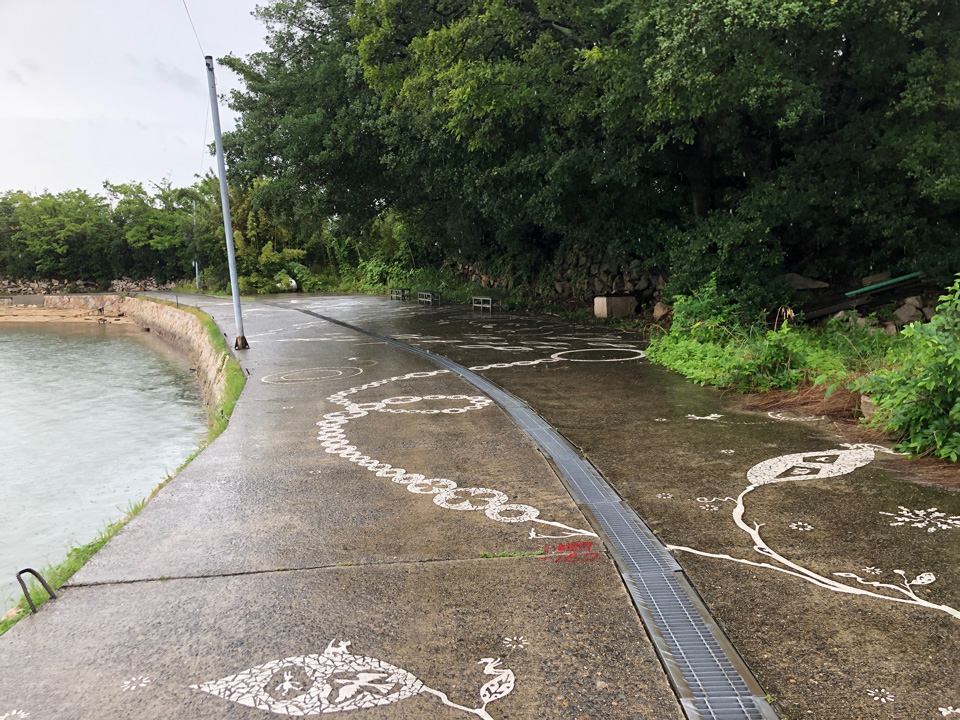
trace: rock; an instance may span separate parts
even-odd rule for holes
[[[795,290],[805,290],[822,289],[830,287],[828,283],[805,277],[795,273],[788,273],[784,275],[785,282]]]
[[[658,275],[650,279],[656,290],[663,290],[667,283],[667,278],[663,275]]]
[[[651,287],[651,283],[648,277],[639,277],[634,283],[635,289],[639,291],[644,291]]]
[[[930,321],[934,316],[936,314],[934,308],[923,308],[922,311],[923,316],[926,321]]]
[[[870,421],[877,410],[874,401],[867,395],[861,395],[860,402],[860,410],[865,420]]]
[[[920,296],[912,296],[905,299],[905,304],[921,309],[925,306]]]
[[[923,314],[917,306],[910,304],[905,304],[893,312],[901,326],[906,325],[923,317]]]
[[[654,322],[659,322],[667,316],[671,312],[669,308],[661,302],[657,302],[653,309],[653,313],[652,317]]]
[[[882,328],[883,332],[889,335],[895,336],[899,333],[896,324],[893,322],[889,322],[884,324]]]

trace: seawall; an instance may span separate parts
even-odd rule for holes
[[[183,351],[190,357],[196,368],[208,414],[224,399],[226,377],[225,368],[229,354],[215,347],[206,328],[197,316],[184,310],[150,300],[122,295],[52,295],[44,297],[43,306],[49,308],[61,308],[103,310],[104,314],[112,316],[123,314]]]

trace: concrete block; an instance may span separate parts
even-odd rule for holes
[[[620,317],[631,316],[635,314],[637,303],[636,298],[631,296],[597,296],[594,300],[594,310],[595,316],[599,318]]]

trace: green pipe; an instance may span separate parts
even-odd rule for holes
[[[845,293],[845,296],[851,297],[898,283],[921,276],[923,272],[915,272],[913,273],[872,285],[856,290]]]

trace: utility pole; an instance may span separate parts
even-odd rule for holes
[[[249,345],[244,335],[241,312],[236,262],[233,237],[221,131],[213,60],[212,56],[205,56],[212,113],[214,135],[219,173],[220,189],[232,293],[237,336],[234,349],[241,350],[249,349]]]
[[[196,275],[196,288],[199,292],[200,286],[200,278],[198,245],[196,235],[196,199],[193,202],[193,224],[192,241],[194,258],[193,263]]]

